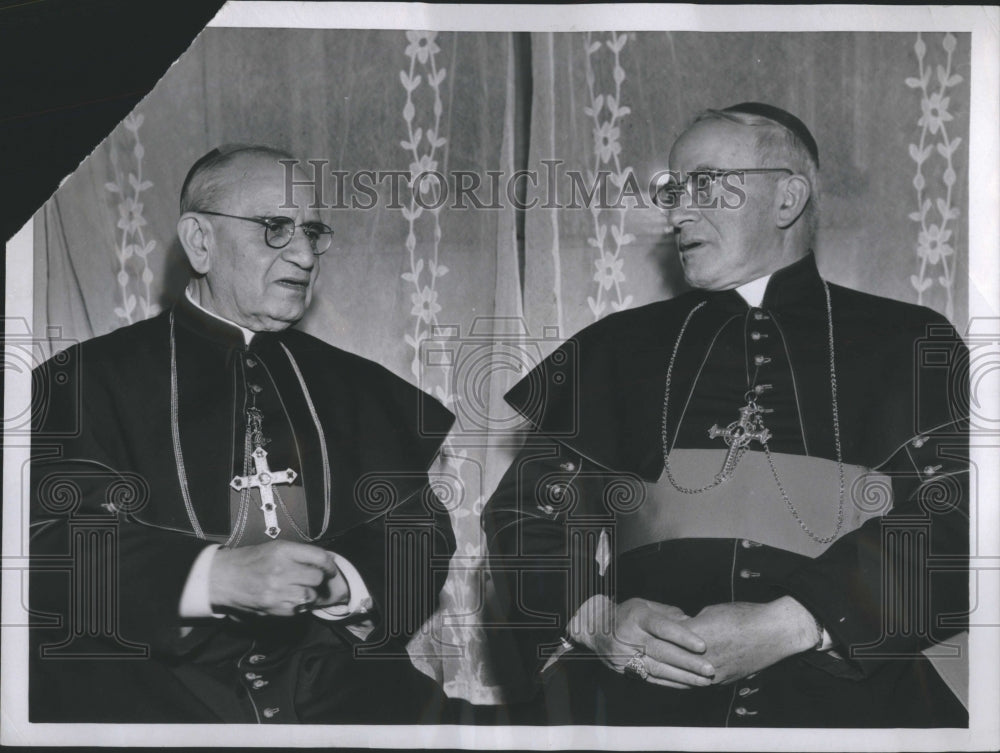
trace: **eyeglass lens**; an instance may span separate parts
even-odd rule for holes
[[[713,170],[692,170],[685,175],[682,181],[675,175],[669,175],[667,181],[659,185],[654,194],[654,201],[660,208],[669,209],[674,209],[679,206],[682,196],[687,195],[693,197],[695,191],[710,191],[715,185],[722,172]]]
[[[265,227],[265,240],[270,247],[277,248],[283,248],[289,244],[293,237],[297,227],[291,218],[272,218]],[[322,253],[330,247],[332,233],[326,226],[315,223],[305,223],[300,227],[314,253]]]

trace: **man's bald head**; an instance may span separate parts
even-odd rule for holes
[[[238,179],[242,173],[240,167],[256,162],[264,162],[278,166],[280,160],[294,160],[293,156],[286,151],[266,145],[236,144],[227,144],[213,149],[195,162],[190,169],[183,183],[180,198],[180,213],[202,210],[211,210],[218,211],[222,200],[233,181]]]

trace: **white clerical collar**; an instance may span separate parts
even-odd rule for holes
[[[246,345],[249,346],[255,334],[255,332],[224,318],[200,305],[192,296],[190,286],[185,289],[185,294],[187,298],[196,308],[210,316],[229,325],[236,327],[241,331]]]
[[[769,274],[737,287],[736,290],[745,301],[752,307],[759,307],[762,301],[771,275]]]

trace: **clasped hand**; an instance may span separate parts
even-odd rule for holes
[[[328,606],[349,602],[350,592],[346,579],[337,567],[333,553],[313,545],[286,541],[273,541],[260,544],[230,549],[221,548],[215,552],[210,571],[209,595],[213,608],[232,610],[260,615],[289,616],[308,608]]]
[[[572,637],[594,651],[604,664],[620,674],[629,660],[637,652],[644,654],[643,661],[649,673],[646,681],[675,689],[710,685],[715,669],[703,655],[707,647],[705,641],[685,625],[690,619],[680,608],[634,597],[616,606],[609,601],[591,604],[597,610],[578,621],[588,627],[575,630],[571,627]],[[610,620],[605,619],[604,609],[614,610]]]
[[[620,673],[627,662],[637,651],[644,654],[642,661],[649,673],[647,681],[672,688],[687,688],[734,682],[815,645],[815,624],[809,612],[791,597],[783,597],[766,604],[738,602],[709,605],[692,618],[676,607],[642,599],[631,599],[615,606],[611,631],[591,631],[577,638],[597,654],[605,665]]]

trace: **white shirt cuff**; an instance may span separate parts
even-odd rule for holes
[[[334,605],[312,609],[314,616],[327,620],[342,620],[356,615],[369,613],[373,606],[373,601],[361,575],[350,561],[340,555],[331,552],[338,568],[347,582],[350,594],[348,604]]]
[[[216,613],[212,610],[209,593],[210,571],[215,552],[221,547],[217,543],[206,546],[199,554],[192,565],[180,599],[179,610],[180,617],[189,619],[214,617],[222,619],[225,615]]]
[[[822,651],[828,651],[832,649],[834,644],[832,638],[828,632],[824,627],[822,633],[822,642],[817,650]]]

